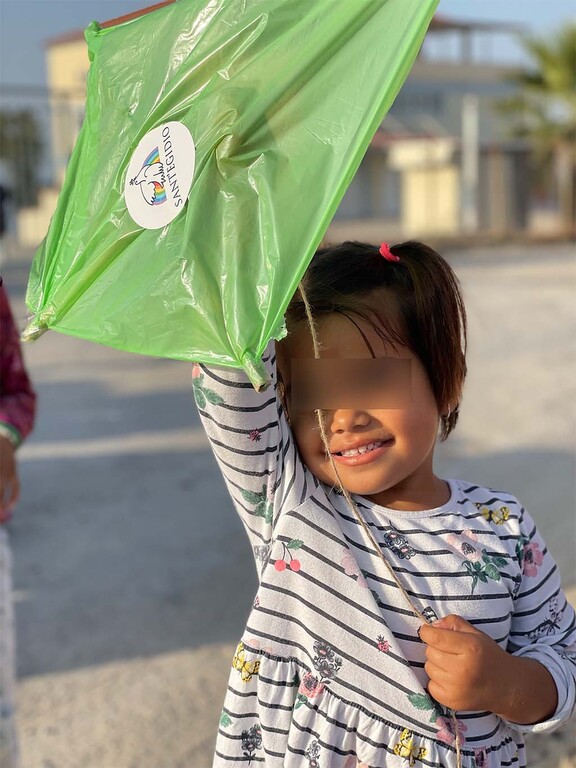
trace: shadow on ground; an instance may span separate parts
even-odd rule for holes
[[[12,527],[15,560],[20,676],[35,675],[215,644],[235,642],[242,630],[256,587],[256,576],[249,545],[209,450],[109,457],[30,460],[23,464],[24,493],[19,515]],[[509,484],[497,482],[499,475],[519,478],[519,467],[528,477],[541,476],[542,505],[533,492],[519,493],[540,527],[565,573],[573,567],[573,546],[565,547],[573,538],[573,519],[560,497],[570,495],[571,457],[561,452],[526,452],[483,456],[459,463],[461,477],[516,492]],[[565,480],[564,487],[545,475],[546,466]]]

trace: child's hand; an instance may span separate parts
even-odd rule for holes
[[[432,697],[441,704],[454,710],[495,711],[495,703],[505,701],[509,693],[510,655],[501,649],[496,642],[457,615],[449,615],[431,625],[422,625],[419,634],[422,640],[427,645],[425,669],[430,679],[428,689]]]
[[[423,625],[418,633],[427,647],[425,669],[430,679],[428,689],[431,696],[444,706],[457,711],[489,711],[513,722],[525,724],[539,722],[551,716],[557,706],[557,691],[553,678],[543,665],[533,659],[512,656],[498,646],[494,640],[457,615],[449,615],[431,625]]]

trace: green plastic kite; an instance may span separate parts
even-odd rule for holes
[[[260,357],[269,339],[282,337],[284,312],[370,142],[417,55],[437,0],[182,0],[106,28],[92,22],[86,32],[90,61],[86,115],[47,236],[34,257],[26,301],[34,315],[23,336],[30,340],[49,328],[133,352],[244,368],[257,389],[267,384]]]

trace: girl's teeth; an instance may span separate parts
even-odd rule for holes
[[[381,446],[381,441],[376,441],[378,442],[371,443],[367,445],[359,447],[358,449],[353,449],[341,452],[341,455],[345,457],[358,455],[374,449]]]

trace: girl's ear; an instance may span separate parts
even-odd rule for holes
[[[450,403],[442,410],[441,417],[441,439],[442,441],[446,440],[451,431],[455,428],[458,419],[459,413],[460,399],[458,398],[455,403]]]

